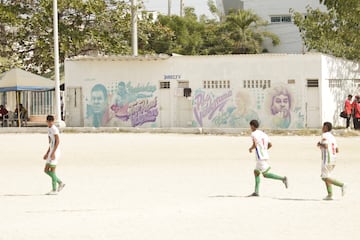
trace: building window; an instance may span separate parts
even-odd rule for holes
[[[170,82],[168,81],[164,82],[160,82],[160,89],[169,89],[170,87]]]
[[[189,86],[189,82],[187,81],[178,81],[178,88],[188,88]]]
[[[231,88],[230,87],[230,81],[228,80],[205,80],[207,81],[203,81],[203,84],[204,88],[215,89]]]
[[[271,80],[244,80],[243,83],[244,88],[258,88],[263,89],[270,88],[271,86]]]
[[[329,87],[332,88],[355,88],[359,89],[360,87],[360,79],[328,79],[329,81]]]
[[[292,21],[291,16],[289,15],[278,15],[274,16],[270,16],[270,22],[273,23],[291,23]]]
[[[295,84],[295,79],[288,79],[288,84]]]
[[[319,83],[318,79],[307,79],[307,87],[319,87]]]

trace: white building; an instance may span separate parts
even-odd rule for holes
[[[280,45],[274,47],[269,39],[264,44],[264,48],[273,53],[302,53],[306,51],[303,44],[298,27],[293,23],[293,19],[291,17],[290,9],[292,9],[296,12],[306,14],[306,7],[310,6],[313,8],[321,8],[324,12],[327,8],[318,1],[320,0],[241,0],[217,0],[217,4],[221,11],[225,13],[230,9],[242,5],[244,10],[252,10],[263,19],[269,22],[267,30],[274,33],[280,37]]]
[[[104,126],[157,128],[166,127],[242,128],[247,128],[250,120],[259,119],[263,128],[284,129],[319,128],[324,121],[332,121],[336,127],[344,125],[344,121],[339,118],[346,96],[358,93],[360,81],[360,64],[321,54],[264,54],[260,55],[189,56],[142,56],[136,57],[122,56],[76,57],[65,61],[66,103],[66,126]]]
[[[228,14],[230,10],[235,10],[244,9],[244,1],[238,0],[218,0],[216,1],[217,7],[223,15],[224,15]]]

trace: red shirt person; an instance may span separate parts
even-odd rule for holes
[[[352,95],[348,95],[348,96],[345,102],[344,110],[347,115],[346,122],[346,128],[349,128],[350,126],[350,120],[352,112],[352,105],[351,101],[352,99]]]
[[[355,96],[355,99],[352,104],[353,108],[353,119],[354,129],[360,129],[360,121],[359,123],[360,119],[360,98],[357,94],[357,96]]]
[[[6,108],[2,105],[0,105],[0,116],[6,116],[4,115],[8,114],[8,112]]]

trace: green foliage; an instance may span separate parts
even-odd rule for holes
[[[309,7],[307,7],[306,19],[302,13],[293,12],[295,23],[299,28],[306,47],[310,50],[315,50],[339,57],[343,57],[352,60],[360,60],[360,25],[360,0],[319,0],[329,9],[325,12]]]
[[[169,52],[174,52],[186,55],[200,54],[204,55],[211,54],[239,54],[260,53],[263,51],[262,44],[265,38],[270,38],[275,46],[281,41],[275,34],[265,31],[266,22],[261,19],[253,12],[241,10],[233,12],[224,18],[224,21],[220,21],[205,19],[197,20],[192,8],[187,8],[186,14],[183,18],[176,16],[160,16],[159,21],[160,24],[166,26],[174,31],[176,38],[173,39],[174,43],[173,47],[169,48]],[[209,4],[215,12],[210,0]]]
[[[251,11],[239,10],[229,14],[225,20],[224,28],[228,34],[228,37],[234,42],[233,46],[232,53],[242,54],[246,54],[251,53],[253,54],[262,52],[262,43],[266,37],[271,38],[274,45],[279,44],[280,40],[276,35],[269,32],[265,31],[265,27],[267,23],[254,13]]]
[[[217,11],[213,0],[209,0],[208,4],[214,14],[219,17],[215,19],[209,19],[205,16],[197,17],[193,8],[185,8],[184,17],[160,15],[156,21],[147,12],[141,12],[142,4],[137,6],[141,15],[138,19],[138,34],[139,54],[168,53],[177,53],[187,55],[227,54],[244,53],[262,53],[262,41],[268,37],[272,39],[274,44],[278,44],[278,38],[272,34],[264,31],[265,22],[251,12],[245,11],[234,12],[225,18]],[[60,0],[58,4],[58,16],[60,63],[64,62],[65,58],[81,55],[92,54],[104,54],[109,55],[118,54],[127,55],[131,54],[131,7],[128,0]],[[54,71],[53,42],[53,0],[34,0],[30,1],[2,0],[0,4],[0,72],[16,66],[41,74],[48,73]]]

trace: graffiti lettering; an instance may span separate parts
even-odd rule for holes
[[[143,92],[155,92],[156,90],[156,86],[151,86],[150,83],[148,83],[144,86],[140,86],[139,84],[135,87],[131,86],[131,82],[129,82],[126,87],[127,87],[129,93],[133,94]]]
[[[132,126],[135,127],[139,125],[141,125],[148,122],[155,122],[158,115],[157,102],[157,98],[153,98],[155,99],[149,101],[148,99],[143,100],[132,103],[129,106],[129,115],[131,122]]]
[[[231,97],[232,95],[232,91],[228,91],[228,92],[218,97],[214,98],[207,94],[206,96],[204,92],[201,92],[195,96],[194,101],[194,109],[193,109],[196,120],[200,125],[201,126],[203,126],[203,119],[207,117],[210,121],[213,118],[214,114],[218,111],[222,111],[223,108]]]

